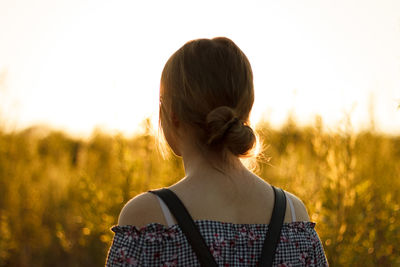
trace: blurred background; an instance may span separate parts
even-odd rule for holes
[[[400,266],[400,199],[400,140],[400,2],[395,0],[304,1],[176,1],[0,0],[0,266],[103,266],[114,234],[109,230],[117,221],[119,212],[126,201],[144,191],[172,184],[184,176],[181,160],[172,155],[163,159],[157,149],[155,138],[157,134],[159,83],[163,66],[170,56],[186,42],[193,39],[225,36],[233,40],[248,57],[253,68],[256,99],[251,116],[252,123],[266,146],[258,157],[256,173],[270,183],[290,191],[299,196],[305,203],[322,241],[331,266]]]

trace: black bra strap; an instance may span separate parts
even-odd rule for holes
[[[202,267],[216,267],[218,266],[216,262],[199,231],[192,218],[183,204],[173,191],[166,188],[164,188],[157,190],[151,190],[147,192],[155,194],[161,198],[166,204],[178,223],[183,232],[191,245]]]
[[[276,250],[277,245],[280,239],[281,230],[284,220],[286,209],[286,197],[284,191],[280,188],[278,189],[272,186],[275,195],[274,206],[271,219],[269,224],[267,233],[265,238],[261,256],[259,262],[259,266],[272,266]]]

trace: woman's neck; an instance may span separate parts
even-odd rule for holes
[[[213,183],[213,182],[218,183],[222,181],[225,183],[225,179],[231,181],[237,177],[245,175],[243,174],[249,172],[245,166],[242,163],[239,158],[231,154],[227,156],[227,160],[221,160],[216,156],[211,153],[205,155],[198,149],[194,149],[192,146],[191,149],[186,149],[182,151],[182,155],[186,177],[188,181],[189,180],[193,181],[197,179],[201,179],[201,183],[204,183],[208,180]]]

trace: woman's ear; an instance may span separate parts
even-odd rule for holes
[[[180,124],[180,122],[175,113],[173,112],[171,112],[170,118],[173,126],[175,127],[173,128],[179,128]]]
[[[171,112],[168,116],[169,116],[170,123],[167,126],[164,131],[164,134],[168,144],[176,156],[181,156],[180,147],[181,140],[180,136],[182,128],[181,125],[182,125],[175,113]]]

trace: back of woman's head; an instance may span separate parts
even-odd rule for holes
[[[245,156],[254,147],[256,139],[253,130],[248,126],[250,113],[254,100],[253,76],[250,64],[244,53],[229,38],[220,37],[211,39],[199,39],[188,42],[173,54],[167,62],[162,73],[160,91],[160,124],[170,123],[168,114],[173,112],[178,120],[191,128],[196,142],[204,151],[214,151],[222,154],[228,151],[237,156]]]

